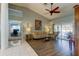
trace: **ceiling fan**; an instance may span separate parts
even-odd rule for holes
[[[53,13],[60,13],[58,5],[56,8],[52,9],[53,2],[52,4],[51,2],[51,9],[50,10],[48,9],[44,9],[50,13],[51,16]],[[46,3],[45,2],[45,4],[46,4]]]

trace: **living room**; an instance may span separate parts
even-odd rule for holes
[[[41,53],[40,54],[38,53],[40,51],[39,49],[43,48],[43,47],[40,47],[41,44],[43,45],[43,43],[47,42],[46,45],[49,45],[50,46],[51,44],[49,43],[48,42],[50,42],[51,40],[55,40],[57,35],[58,35],[57,31],[60,31],[61,34],[61,30],[63,31],[62,29],[64,28],[61,29],[61,27],[58,28],[58,29],[54,29],[54,27],[57,25],[59,26],[59,25],[65,25],[63,27],[66,26],[66,28],[64,29],[64,32],[66,30],[67,33],[72,32],[72,34],[74,34],[73,30],[74,31],[73,25],[74,26],[74,12],[73,11],[74,10],[73,7],[75,4],[65,4],[63,3],[63,4],[53,4],[54,5],[53,8],[56,8],[56,6],[61,6],[58,8],[58,11],[61,11],[59,13],[54,13],[51,16],[50,13],[47,11],[45,9],[47,8],[47,9],[51,7],[51,3],[48,3],[48,4],[44,3],[43,4],[42,3],[34,4],[34,3],[31,4],[31,3],[27,4],[26,3],[25,4],[23,3],[21,4],[21,3],[19,3],[18,4],[17,3],[16,4],[14,3],[14,4],[9,4],[9,9],[10,11],[9,11],[9,19],[10,21],[18,21],[18,22],[21,22],[22,26],[21,26],[23,29],[22,29],[23,32],[22,32],[23,34],[22,34],[22,39],[24,40],[25,39],[32,47],[35,50],[34,47],[39,51],[36,51],[36,52],[38,55],[43,55]],[[56,54],[55,52],[59,53],[60,51],[57,52],[56,50],[54,53],[49,53],[49,55],[54,55],[54,53]],[[50,50],[50,49],[52,50],[51,52],[54,51],[51,49],[51,47],[46,47],[46,48],[50,48],[50,49],[47,50],[48,52],[50,52],[50,51],[48,51],[48,50]],[[14,14],[15,13],[15,11],[19,11],[19,12],[17,12],[17,15]],[[35,45],[37,45],[38,44],[38,41],[40,45],[37,46],[36,48]],[[63,53],[60,53],[59,55],[62,55],[62,54],[64,55]],[[63,8],[67,8],[67,9],[63,10]],[[45,56],[47,53],[43,53]],[[66,25],[68,25],[67,27]],[[59,30],[60,28],[61,30]],[[61,36],[59,36],[61,38]],[[34,45],[33,47],[32,45]],[[70,53],[72,55],[72,53]],[[67,55],[69,55],[68,53]],[[68,43],[65,43],[68,44]],[[52,44],[55,45],[55,44]],[[14,12],[12,13],[12,12]],[[18,16],[18,15],[20,15]],[[71,26],[69,27],[69,26]],[[71,28],[69,29],[69,28]],[[62,36],[62,37],[64,37]],[[34,40],[32,41],[32,40]],[[42,40],[44,40],[42,41]],[[41,42],[42,41],[42,43]],[[45,7],[45,8],[44,7]],[[46,16],[45,15],[46,15]],[[48,17],[47,17],[48,16]],[[55,31],[56,31],[56,32]],[[67,31],[68,31],[68,32]],[[63,33],[63,32],[62,32]],[[65,35],[64,35],[65,36]],[[18,42],[18,41],[17,41]],[[33,42],[34,41],[34,42]],[[44,41],[44,42],[43,42]],[[64,42],[64,41],[63,41]],[[35,43],[36,42],[36,43]],[[54,42],[53,42],[54,43]],[[34,45],[35,44],[35,45]],[[64,45],[64,44],[63,44]],[[40,47],[40,48],[39,47]],[[53,47],[54,48],[54,47]],[[58,54],[57,54],[58,55]]]
[[[74,54],[74,38],[73,40],[74,36],[74,22],[75,24],[74,17],[74,8],[72,8],[76,5],[75,3],[71,4],[72,3],[65,3],[67,4],[63,3],[12,3],[8,4],[8,13],[9,11],[8,15],[9,23],[8,22],[9,26],[9,37],[8,41],[9,43],[9,47],[15,47],[20,45],[24,43],[24,42],[28,43],[31,47],[36,53],[37,55],[42,56],[73,56]],[[71,41],[72,39],[73,43]]]

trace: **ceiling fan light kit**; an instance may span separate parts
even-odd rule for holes
[[[51,16],[53,13],[60,13],[58,5],[56,8],[52,9],[53,3],[49,4],[51,5],[51,9],[44,9],[50,13]],[[47,3],[45,3],[43,4],[47,5]]]

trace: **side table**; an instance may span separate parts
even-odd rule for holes
[[[26,41],[29,41],[33,39],[32,34],[26,34]]]

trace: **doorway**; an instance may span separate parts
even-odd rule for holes
[[[20,26],[22,26],[20,21],[11,20],[9,24],[9,47],[11,47],[16,46],[21,44],[22,38],[22,27]]]

